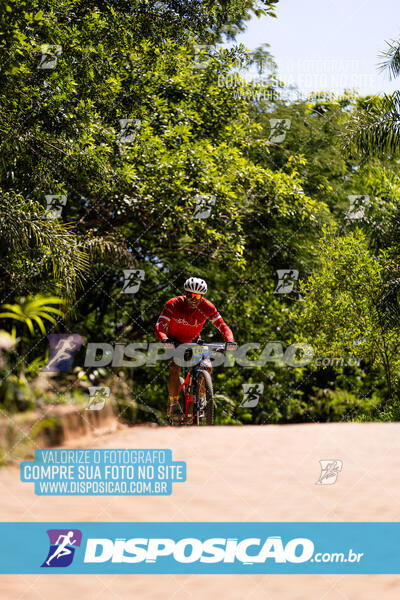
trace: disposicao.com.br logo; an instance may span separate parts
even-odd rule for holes
[[[72,563],[74,556],[75,548],[80,546],[82,538],[82,531],[75,529],[52,529],[47,531],[49,538],[50,546],[47,557],[41,566],[44,567],[67,567]]]
[[[196,538],[183,538],[177,541],[169,538],[134,538],[128,539],[88,538],[84,558],[84,563],[105,563],[109,561],[113,563],[155,563],[160,559],[171,558],[178,563],[232,563],[238,561],[245,565],[251,565],[257,563],[264,563],[270,559],[276,563],[304,563],[308,561],[314,562],[359,562],[363,554],[354,552],[350,549],[346,554],[342,552],[328,553],[314,553],[314,542],[307,538],[294,538],[284,544],[280,536],[270,536],[265,539],[259,538],[246,538],[241,540],[233,538],[211,538],[203,540]]]
[[[388,563],[388,555],[378,542],[381,528],[397,549],[400,524],[336,523],[164,523],[137,523],[129,522],[85,523],[77,522],[63,525],[36,523],[8,524],[8,529],[16,530],[18,553],[5,556],[0,571],[9,572],[57,572],[97,574],[114,573],[126,574],[177,573],[209,574],[248,573],[353,573],[398,572],[397,558]],[[21,546],[27,535],[32,543]],[[21,551],[25,558],[21,566]],[[39,558],[37,552],[39,545],[41,549]]]

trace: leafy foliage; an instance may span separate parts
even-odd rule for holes
[[[319,245],[321,260],[321,269],[307,280],[302,287],[306,298],[302,321],[307,330],[312,333],[313,341],[317,351],[329,357],[348,355],[360,358],[373,365],[382,365],[385,370],[389,395],[392,396],[392,373],[399,374],[400,360],[397,327],[393,327],[393,323],[384,318],[382,310],[382,291],[387,255],[383,250],[378,257],[371,254],[364,234],[357,230],[342,237],[337,237],[334,230],[326,233]]]
[[[226,49],[217,43],[234,38],[252,14],[273,14],[277,1],[227,0],[223,2],[174,0],[157,3],[146,0],[87,2],[68,0],[7,0],[0,12],[0,47],[6,56],[0,65],[0,253],[3,342],[1,404],[15,411],[38,402],[37,377],[48,353],[46,335],[51,332],[79,332],[86,341],[153,343],[155,322],[165,301],[181,293],[184,280],[191,274],[207,279],[210,296],[242,344],[277,342],[283,354],[290,345],[303,341],[324,357],[341,357],[349,353],[361,359],[360,365],[323,368],[319,365],[289,366],[272,356],[265,366],[215,368],[213,375],[217,398],[217,420],[222,423],[272,423],[346,419],[397,415],[393,396],[399,370],[396,340],[399,324],[398,242],[400,193],[397,170],[399,97],[362,99],[349,93],[337,98],[318,93],[311,99],[285,102],[275,93],[278,81],[273,59],[264,47],[251,54],[242,45]],[[45,393],[67,392],[94,382],[111,384],[123,420],[165,420],[166,367],[83,369],[85,345],[76,357],[76,371],[56,377]],[[255,409],[240,407],[244,382],[264,383],[264,393]],[[277,292],[277,270],[299,272],[304,283],[285,295]],[[364,214],[354,224],[348,217],[349,194],[370,197]],[[250,83],[237,69],[263,62],[269,67],[262,83]],[[284,119],[291,124],[280,142],[271,139],[271,119]],[[134,270],[141,272],[138,292],[124,293],[125,274]],[[398,47],[393,45],[388,56],[392,73],[398,75]],[[212,203],[208,218],[195,217],[200,201]],[[207,324],[203,338],[217,341],[217,331]],[[49,204],[55,199],[62,203],[57,217]],[[350,132],[347,151],[343,152],[342,132]],[[62,313],[51,305],[57,301],[64,306]],[[16,322],[7,338],[11,316]],[[248,352],[256,360],[259,351]]]
[[[50,305],[53,304],[59,304],[64,301],[57,297],[45,297],[37,296],[34,298],[28,298],[18,304],[5,304],[2,306],[3,312],[0,312],[0,318],[9,318],[21,322],[28,327],[30,333],[34,335],[34,323],[36,323],[44,336],[46,332],[44,325],[43,320],[44,319],[54,324],[58,323],[50,313],[56,314],[62,316],[62,311]]]

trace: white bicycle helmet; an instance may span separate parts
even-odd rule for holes
[[[191,277],[185,281],[184,286],[185,291],[187,291],[195,293],[205,294],[207,291],[207,286],[206,282],[202,279],[195,277]]]

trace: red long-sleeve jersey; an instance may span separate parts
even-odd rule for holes
[[[210,319],[223,336],[224,341],[234,341],[233,333],[224,321],[214,305],[209,301],[203,297],[196,308],[191,308],[186,301],[185,296],[179,296],[171,299],[166,303],[157,321],[155,329],[157,338],[161,341],[169,337],[175,338],[182,343],[189,343],[194,341],[198,338],[203,327],[207,319]]]

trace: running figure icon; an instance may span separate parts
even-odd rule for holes
[[[71,370],[74,360],[74,355],[79,350],[83,343],[83,339],[81,335],[77,333],[68,334],[56,334],[48,334],[47,339],[48,337],[50,348],[50,353],[48,363],[43,367],[42,371],[55,372],[65,372]]]
[[[61,557],[72,553],[71,549],[67,548],[68,544],[74,545],[78,541],[73,539],[72,540],[74,534],[73,531],[69,531],[67,535],[60,535],[56,542],[58,546],[56,550],[50,558],[46,562],[47,565],[50,566],[50,562],[55,558],[61,558]],[[60,543],[61,538],[64,540]]]
[[[51,529],[53,530],[47,530],[48,537],[49,535],[50,547],[46,558],[41,566],[45,568],[51,568],[68,567],[73,561],[75,552],[78,547],[80,547],[82,539],[82,532],[77,529]]]

